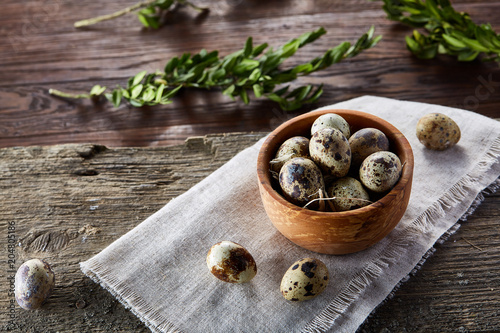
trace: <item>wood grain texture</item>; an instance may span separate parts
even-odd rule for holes
[[[255,43],[268,42],[275,47],[305,32],[324,26],[328,33],[313,44],[300,51],[283,66],[289,66],[311,59],[343,41],[354,41],[373,24],[384,37],[378,46],[340,64],[298,80],[296,84],[325,83],[325,93],[317,104],[307,106],[292,114],[296,115],[318,107],[366,94],[460,107],[492,117],[500,117],[500,69],[496,63],[460,63],[445,56],[431,61],[417,60],[405,49],[404,38],[412,30],[386,19],[380,3],[361,0],[351,1],[299,0],[277,1],[243,0],[199,1],[199,5],[211,7],[210,14],[199,18],[190,8],[180,8],[167,17],[167,25],[156,31],[144,30],[135,17],[131,15],[83,29],[73,29],[73,22],[117,10],[136,1],[71,1],[67,0],[17,1],[7,0],[2,4],[0,35],[0,147],[48,144],[93,142],[110,146],[160,146],[182,143],[187,137],[215,133],[250,131],[269,131],[287,117],[274,103],[262,100],[253,100],[249,106],[231,100],[217,91],[186,90],[170,105],[137,109],[126,105],[115,109],[108,103],[95,105],[87,101],[67,101],[49,96],[48,89],[53,88],[71,92],[88,92],[95,83],[111,87],[126,83],[127,78],[143,70],[153,71],[163,68],[168,59],[186,52],[197,52],[202,48],[219,50],[222,56],[241,49],[248,36],[253,36]],[[477,23],[490,22],[496,30],[500,30],[500,3],[496,1],[462,1],[454,1],[457,9],[467,11]]]
[[[103,146],[90,144],[0,149],[0,186],[2,213],[0,217],[0,236],[2,266],[0,272],[3,287],[0,292],[0,331],[9,330],[16,332],[136,332],[148,331],[133,314],[124,309],[109,293],[85,277],[79,268],[79,263],[93,256],[159,209],[171,199],[179,195],[204,178],[243,148],[256,142],[263,134],[236,134],[191,138],[179,146],[146,149],[130,148],[109,149]],[[32,258],[46,259],[56,274],[56,288],[49,302],[39,311],[24,311],[16,305],[10,308],[11,302],[15,302],[13,295],[9,294],[9,279],[23,262]],[[13,235],[14,243],[8,240],[9,235]]]
[[[191,138],[179,146],[142,148],[110,148],[98,145],[84,144],[0,149],[0,188],[2,211],[0,218],[1,278],[3,287],[0,292],[0,331],[27,332],[146,332],[150,331],[107,292],[82,274],[78,263],[94,255],[156,211],[171,199],[186,191],[244,148],[256,142],[263,134],[242,133]],[[418,271],[396,291],[394,296],[378,307],[359,332],[492,332],[500,330],[500,266],[500,223],[499,214],[500,194],[486,196],[483,203],[460,229],[444,243],[436,246],[436,251]],[[9,302],[15,302],[8,289],[10,278],[14,273],[9,261],[8,235],[14,235],[13,259],[15,268],[29,258],[44,258],[50,262],[56,275],[56,290],[42,310],[32,312],[24,311]]]
[[[194,3],[212,8],[208,16],[198,16],[188,8],[180,8],[166,17],[167,25],[156,31],[144,30],[133,15],[79,30],[72,28],[75,21],[112,12],[137,2],[133,0],[72,1],[68,0],[2,0],[0,21],[0,147],[15,147],[0,150],[0,226],[2,257],[0,301],[0,332],[11,328],[9,320],[14,319],[12,332],[145,332],[150,331],[102,288],[83,276],[77,263],[92,256],[168,202],[194,185],[244,147],[253,143],[262,134],[206,135],[212,133],[270,131],[289,118],[321,106],[368,94],[464,108],[494,118],[500,117],[500,67],[491,63],[460,63],[444,56],[432,61],[417,60],[408,53],[403,40],[412,30],[386,19],[379,2],[360,0],[199,0]],[[325,83],[325,92],[318,103],[289,114],[283,112],[272,102],[254,99],[249,106],[234,102],[217,91],[190,90],[180,94],[171,105],[137,109],[124,105],[116,109],[107,103],[93,104],[88,101],[67,101],[50,96],[47,89],[54,88],[71,92],[87,92],[95,83],[113,87],[140,71],[161,69],[169,58],[188,52],[217,49],[224,55],[240,49],[248,36],[253,36],[256,43],[267,42],[276,46],[305,32],[324,26],[328,33],[313,44],[297,53],[285,66],[306,61],[345,40],[354,41],[373,24],[384,37],[378,46],[331,68],[299,80],[296,84]],[[359,329],[364,332],[471,332],[500,331],[499,211],[500,195],[488,197],[456,234],[443,244],[418,272]],[[15,235],[15,268],[30,257],[49,258],[55,269],[58,287],[46,307],[37,312],[27,312],[11,306],[9,292],[11,277],[9,235]],[[457,10],[467,11],[477,23],[490,22],[496,31],[500,31],[500,3],[496,0],[454,0]],[[63,143],[80,143],[76,145],[52,146]]]

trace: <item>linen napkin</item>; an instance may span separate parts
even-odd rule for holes
[[[135,314],[154,332],[354,332],[366,318],[428,255],[436,241],[444,239],[457,228],[459,219],[471,212],[480,203],[481,193],[485,188],[494,191],[500,187],[500,122],[468,111],[434,105],[367,96],[325,107],[358,110],[374,114],[392,123],[407,137],[413,149],[415,159],[413,187],[407,211],[398,225],[387,237],[369,249],[353,254],[339,256],[318,254],[301,248],[290,242],[273,227],[262,206],[257,184],[256,163],[258,152],[263,140],[246,149],[185,193],[170,201],[161,209],[91,259],[81,263],[82,271],[112,294]],[[238,285],[221,282],[211,275],[206,266],[205,257],[211,245],[223,240],[231,240],[244,246],[255,258],[258,268],[257,276],[248,283]],[[325,291],[313,300],[298,303],[286,301],[279,292],[280,281],[287,268],[295,261],[305,257],[314,257],[323,261],[330,271],[330,283]],[[444,113],[456,121],[462,131],[462,138],[456,146],[445,151],[430,151],[418,142],[415,134],[417,119],[430,112]]]

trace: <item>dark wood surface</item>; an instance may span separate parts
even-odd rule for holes
[[[124,105],[117,109],[108,104],[94,105],[88,101],[69,102],[51,97],[47,89],[53,88],[76,93],[89,91],[95,83],[110,87],[126,84],[127,78],[143,70],[153,71],[163,68],[168,59],[186,52],[196,53],[202,48],[219,50],[222,56],[241,49],[248,36],[253,36],[255,43],[266,42],[277,46],[303,33],[323,26],[329,32],[316,42],[297,53],[285,66],[309,60],[343,41],[354,41],[373,24],[383,39],[378,46],[354,58],[308,77],[301,78],[297,83],[325,83],[325,93],[316,105],[308,105],[294,114],[305,112],[316,107],[367,94],[402,99],[463,107],[491,117],[500,117],[500,70],[496,63],[460,63],[445,56],[433,61],[417,60],[405,48],[404,37],[411,33],[411,29],[386,19],[380,2],[361,0],[348,1],[326,0],[228,0],[195,2],[212,9],[208,15],[201,17],[188,8],[181,8],[167,18],[169,23],[158,31],[142,29],[134,14],[79,30],[72,27],[74,21],[112,12],[136,2],[132,0],[113,1],[25,0],[3,0],[0,18],[0,147],[85,142],[96,142],[110,146],[161,146],[180,143],[189,136],[242,131],[268,131],[281,122],[284,115],[274,103],[255,99],[248,107],[240,102],[234,102],[217,91],[185,91],[171,105],[137,109]],[[457,9],[467,11],[477,23],[490,22],[496,30],[500,31],[500,2],[492,0],[486,1],[459,0],[454,2]],[[491,82],[487,89],[481,87],[484,80]]]
[[[0,149],[0,182],[2,210],[0,217],[0,243],[2,263],[0,277],[4,287],[21,263],[32,258],[47,259],[56,274],[56,287],[50,300],[39,311],[26,311],[17,306],[7,287],[0,289],[0,331],[27,332],[148,332],[147,328],[106,291],[83,275],[79,268],[79,263],[93,256],[162,207],[166,202],[184,192],[224,163],[242,149],[256,142],[263,134],[243,133],[192,138],[178,146],[133,148],[107,148],[103,146],[88,144],[24,147]],[[437,245],[435,254],[388,300],[378,307],[363,326],[359,332],[500,332],[500,218],[499,214],[500,194],[489,196],[463,226],[442,245]],[[16,240],[13,252],[15,262],[8,263],[9,252],[7,235],[14,235]]]
[[[159,208],[168,200],[185,191],[259,136],[255,134],[212,135],[205,138],[185,138],[216,133],[269,131],[287,118],[320,106],[367,94],[464,108],[494,118],[500,118],[500,67],[493,63],[460,63],[447,57],[426,61],[415,59],[406,50],[404,39],[412,30],[385,19],[380,2],[323,0],[245,0],[197,1],[199,5],[211,7],[210,14],[199,17],[189,8],[181,8],[167,17],[168,24],[157,32],[143,29],[133,15],[79,30],[73,28],[73,21],[113,12],[136,1],[3,0],[0,13],[0,147],[15,147],[0,150],[0,225],[2,256],[0,308],[0,330],[10,329],[8,283],[9,275],[7,239],[9,222],[15,221],[15,234],[20,244],[15,251],[17,268],[25,258],[37,257],[50,259],[58,275],[58,287],[49,303],[40,311],[28,312],[16,307],[13,332],[140,332],[149,330],[105,291],[80,273],[78,263],[97,253]],[[169,58],[188,52],[217,49],[224,55],[240,49],[248,36],[275,46],[322,25],[329,33],[295,55],[287,64],[292,65],[313,58],[342,41],[353,41],[372,25],[385,37],[378,46],[356,57],[318,73],[301,79],[298,83],[325,83],[325,92],[318,103],[286,115],[272,102],[254,100],[247,106],[221,95],[220,91],[184,91],[171,105],[137,109],[124,105],[117,109],[108,104],[95,105],[88,101],[67,101],[50,96],[47,89],[54,88],[71,92],[86,92],[95,84],[113,86],[126,83],[127,78],[141,71],[161,69]],[[457,233],[444,243],[416,274],[396,292],[394,297],[378,308],[360,330],[367,332],[471,332],[500,331],[499,210],[500,198],[497,194],[488,197]],[[477,23],[490,22],[496,31],[500,31],[500,1],[453,1],[456,8],[468,12]],[[69,143],[93,143],[73,146],[49,146]]]

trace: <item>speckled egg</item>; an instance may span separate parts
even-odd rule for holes
[[[432,113],[424,116],[417,122],[416,133],[417,137],[422,144],[429,149],[436,150],[444,150],[453,146],[458,143],[461,137],[460,127],[448,116],[440,113]]]
[[[281,169],[279,176],[279,183],[285,198],[292,203],[298,205],[302,206],[310,201],[319,197],[320,191],[324,191],[325,185],[322,173],[318,166],[312,161],[308,159],[300,157],[296,157],[286,162]]]
[[[311,136],[320,129],[327,128],[334,128],[340,130],[345,137],[348,138],[350,137],[350,127],[347,121],[342,117],[336,114],[332,113],[328,113],[321,116],[316,119],[311,127]]]
[[[229,241],[222,241],[212,246],[207,255],[206,260],[208,268],[215,277],[225,282],[234,283],[244,283],[249,281],[254,278],[257,272],[256,262],[250,253],[242,246],[236,243]]]
[[[292,301],[303,301],[311,299],[323,292],[327,286],[329,281],[329,276],[328,269],[322,261],[312,258],[304,258],[294,263],[285,273],[282,279],[280,287],[281,292],[285,299]]]
[[[345,211],[363,207],[370,204],[370,199],[369,195],[363,186],[359,181],[354,178],[350,177],[344,177],[335,181],[329,186],[327,190],[327,194],[329,198],[338,198],[332,201],[337,211]]]
[[[382,151],[389,151],[389,141],[385,134],[381,131],[377,129],[373,128],[364,128],[357,131],[349,138],[349,143],[351,148],[351,152],[352,156],[351,165],[359,167],[366,157],[375,152]]]
[[[285,162],[295,157],[302,157],[309,158],[309,139],[305,137],[301,136],[295,136],[285,141],[280,147],[277,152],[274,159],[270,162],[271,170],[278,173]]]
[[[32,310],[40,308],[46,300],[50,297],[55,285],[55,276],[49,264],[43,260],[37,259],[31,259],[21,265],[15,275],[15,298],[17,302],[23,309]]]
[[[349,171],[351,163],[351,151],[348,140],[339,130],[331,128],[323,128],[315,132],[310,140],[309,150],[311,158],[320,168],[325,175],[337,178],[344,177]]]
[[[400,177],[402,169],[402,166],[399,157],[394,153],[386,151],[377,152],[370,155],[364,160],[359,170],[360,180],[365,187],[375,192],[380,193],[388,191],[396,184]]]

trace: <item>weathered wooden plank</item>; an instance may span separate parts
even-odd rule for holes
[[[7,330],[13,324],[14,332],[148,332],[145,327],[107,292],[84,276],[79,269],[78,263],[91,257],[160,208],[171,199],[187,190],[245,147],[255,143],[263,134],[242,133],[191,138],[181,145],[168,147],[144,148],[110,148],[92,144],[13,148],[0,149],[0,188],[2,213],[0,217],[0,246],[3,250],[0,279],[7,282],[14,273],[9,264],[8,234],[14,234],[16,240],[13,252],[15,269],[28,258],[46,258],[52,265],[57,277],[57,288],[47,304],[40,311],[28,312],[16,306],[11,313],[10,302],[14,300],[6,287],[0,290],[0,330]],[[500,224],[499,213],[500,195],[487,196],[483,203],[461,228],[444,243],[436,246],[436,252],[415,275],[398,290],[393,298],[382,304],[360,330],[364,332],[455,332],[460,331],[475,332],[500,330],[499,312],[500,291]]]
[[[12,313],[9,307],[14,298],[6,288],[2,288],[0,298],[0,331],[13,327],[15,332],[49,332],[62,331],[73,332],[146,331],[143,325],[119,304],[105,291],[82,275],[78,263],[94,255],[160,208],[172,198],[184,192],[225,162],[238,151],[259,139],[263,134],[233,135],[191,138],[183,145],[164,148],[139,149],[133,148],[110,149],[96,144],[0,149],[0,186],[2,213],[0,219],[1,246],[3,250],[0,277],[5,283],[15,273],[8,263],[9,255],[7,247],[9,231],[16,240],[13,252],[16,268],[28,258],[44,258],[51,264],[56,275],[57,285],[53,296],[43,309],[32,312],[24,311],[16,306]]]
[[[222,56],[241,48],[247,37],[253,35],[255,43],[268,42],[275,46],[321,25],[329,32],[312,45],[298,52],[287,65],[293,65],[317,56],[327,49],[345,40],[353,41],[374,24],[377,33],[385,36],[377,47],[329,69],[298,80],[297,84],[325,83],[325,92],[318,104],[304,107],[301,113],[320,106],[367,94],[460,107],[492,117],[499,117],[500,90],[500,70],[497,64],[459,63],[446,57],[431,61],[420,61],[411,56],[404,45],[404,38],[411,30],[386,19],[379,2],[361,1],[304,1],[269,1],[219,1],[218,8],[201,21],[196,21],[195,15],[186,8],[177,11],[168,25],[157,31],[145,31],[133,17],[81,30],[74,29],[71,24],[78,18],[102,14],[120,8],[127,4],[114,2],[25,1],[25,7],[11,1],[0,14],[1,27],[0,51],[0,147],[44,144],[98,142],[110,146],[140,146],[181,144],[188,136],[240,131],[266,131],[272,128],[280,111],[275,103],[255,100],[248,106],[232,101],[217,91],[189,91],[177,97],[172,105],[135,109],[125,105],[117,109],[108,104],[94,105],[87,101],[71,102],[61,100],[48,95],[49,87],[72,92],[86,92],[96,83],[112,87],[118,84],[125,84],[128,77],[142,70],[154,71],[163,67],[167,59],[185,52],[198,52],[201,48],[218,49]],[[494,29],[500,27],[498,1],[456,1],[457,9],[467,11],[479,22],[492,22]]]

